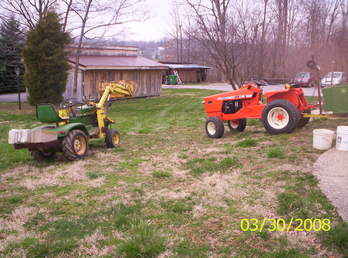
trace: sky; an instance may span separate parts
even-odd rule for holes
[[[127,23],[123,25],[118,25],[117,29],[113,30],[115,27],[108,32],[104,34],[107,37],[112,37],[115,35],[119,40],[136,41],[157,41],[169,36],[170,29],[172,21],[171,20],[171,16],[172,0],[145,0],[145,4],[148,14],[148,18],[143,22],[137,22]],[[75,36],[80,32],[78,26],[80,23],[80,19],[75,20],[77,21],[71,22],[73,28],[78,28],[71,33]],[[103,34],[104,28],[94,31],[88,35],[91,39],[94,36],[98,36]],[[115,31],[120,31],[116,34]]]
[[[124,39],[129,40],[149,41],[154,40],[159,40],[167,36],[169,32],[168,29],[170,27],[171,19],[170,13],[171,5],[171,0],[147,0],[147,5],[149,9],[149,16],[151,17],[144,22],[140,23],[135,23],[127,24],[126,27],[129,28],[129,32],[124,35]]]

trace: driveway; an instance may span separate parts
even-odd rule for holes
[[[0,97],[0,103],[3,102],[17,102],[18,100],[18,94],[16,93],[14,94],[1,94]],[[23,102],[27,101],[27,95],[24,91],[24,93],[21,93],[21,101]]]
[[[205,85],[192,85],[186,84],[188,85],[163,85],[162,88],[166,88],[185,89],[201,89],[214,90],[227,91],[231,91],[232,89],[230,85],[229,84],[219,83],[211,83],[213,84]],[[285,87],[282,85],[271,85],[267,86],[263,86],[262,88],[264,91],[264,93],[271,91],[274,91],[283,89]],[[315,88],[303,88],[303,89],[305,96],[317,96]]]
[[[337,148],[333,148],[321,155],[314,165],[315,173],[319,180],[319,185],[322,190],[326,195],[331,202],[336,206],[338,212],[343,219],[343,220],[348,222],[348,187],[347,189],[348,181],[348,151],[339,151],[335,149]]]

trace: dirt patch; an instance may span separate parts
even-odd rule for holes
[[[14,234],[9,234],[0,240],[0,252],[4,251],[10,243],[17,243],[29,237],[37,237],[34,233],[26,231],[23,225],[27,222],[34,216],[36,215],[39,210],[38,208],[21,206],[14,210],[13,210],[11,214],[8,219],[4,219],[0,218],[0,230],[9,231],[14,231]]]
[[[90,166],[92,162],[89,160],[81,160],[74,162],[70,163],[62,168],[58,169],[54,166],[47,168],[47,170],[43,171],[40,169],[36,169],[29,166],[22,167],[22,174],[27,176],[18,183],[29,190],[34,190],[41,187],[52,186],[63,186],[69,184],[73,182],[81,182],[92,187],[100,187],[104,182],[106,178],[102,177],[91,180],[85,175],[88,170],[86,167]],[[9,176],[13,173],[8,173],[4,176]]]
[[[101,249],[98,245],[98,241],[101,241],[106,239],[104,235],[98,230],[94,233],[84,238],[84,239],[80,241],[81,243],[79,247],[79,255],[86,256],[84,255],[91,256],[104,256],[108,255],[113,252],[114,248],[113,246],[106,246],[102,248]]]
[[[158,200],[163,199],[168,200],[183,199],[189,196],[191,194],[178,188],[177,190],[162,189],[158,191],[151,193],[145,197],[147,198],[145,199],[156,199]]]
[[[225,200],[227,199],[238,200],[247,194],[245,191],[236,185],[237,182],[239,182],[239,176],[237,172],[233,174],[227,174],[229,175],[221,174],[205,175],[202,179],[197,181],[193,183],[188,187],[191,191],[196,193],[201,196],[205,196],[202,199],[204,205],[214,206],[221,207],[227,207]]]
[[[19,105],[10,103],[2,104],[0,106],[0,112],[3,112],[11,114],[34,114],[35,112],[35,107],[32,106],[25,102],[23,103],[22,104],[22,109],[20,110],[19,111],[18,106]]]

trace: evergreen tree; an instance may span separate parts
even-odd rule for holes
[[[23,52],[25,67],[24,83],[29,93],[29,100],[30,104],[35,105],[41,103],[48,103],[57,104],[61,102],[63,98],[62,96],[65,90],[69,67],[68,60],[68,54],[65,49],[71,40],[69,34],[63,31],[62,26],[59,22],[59,16],[54,12],[50,11],[40,20],[34,29],[28,32],[26,45]]]
[[[23,49],[24,43],[24,35],[22,31],[18,22],[13,17],[8,20],[2,22],[0,29],[0,92],[12,92],[17,91],[18,87],[17,83],[19,83],[21,88],[23,88],[22,77],[24,71],[24,67],[21,61],[21,53]],[[17,75],[18,71],[20,73]]]

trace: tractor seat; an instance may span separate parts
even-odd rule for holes
[[[43,123],[58,123],[64,121],[58,114],[53,105],[51,104],[41,104],[36,107],[36,115],[38,120]]]

